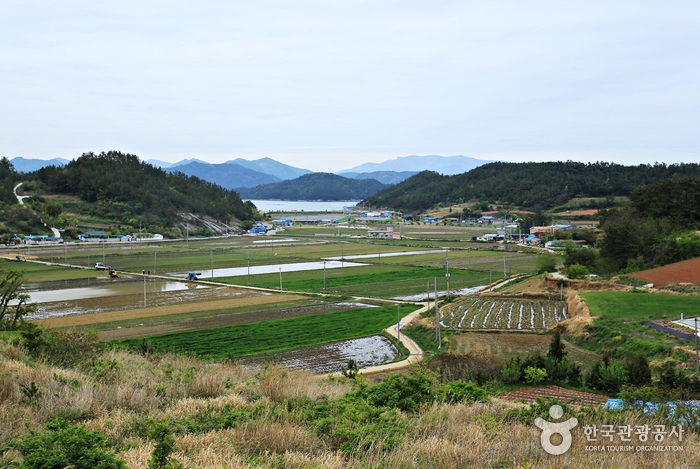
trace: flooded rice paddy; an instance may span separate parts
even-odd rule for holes
[[[412,251],[392,252],[388,252],[384,253],[380,252],[369,254],[327,257],[326,259],[330,260],[355,259],[368,259],[380,257],[392,257],[412,255],[433,254],[446,253],[446,250],[424,250],[420,251]]]
[[[259,266],[224,268],[213,269],[213,274],[211,269],[197,271],[198,276],[202,279],[206,279],[220,277],[230,277],[252,275],[266,274],[294,272],[314,270],[323,270],[325,265],[325,269],[333,269],[362,266],[368,265],[367,264],[359,263],[335,261],[328,261],[324,262],[309,262],[282,264],[275,264]],[[169,275],[183,277],[188,273],[185,272],[169,273]]]
[[[347,368],[347,364],[350,359],[355,360],[359,368],[363,368],[393,361],[399,354],[398,350],[385,336],[375,336],[346,340],[327,344],[287,351],[283,353],[243,358],[241,362],[246,364],[259,365],[270,363],[280,364],[292,369],[305,369],[320,373],[339,372],[343,366]]]
[[[423,293],[412,295],[392,297],[392,299],[400,301],[425,301],[434,300],[435,296],[434,290],[429,293],[427,291]],[[489,287],[487,286],[479,286],[475,287],[471,287],[459,289],[451,289],[449,293],[451,295],[464,296],[471,295]],[[448,296],[448,291],[438,291],[437,293],[438,297],[444,297]]]
[[[30,295],[30,302],[41,303],[64,301],[136,294],[144,294],[144,282],[142,277],[134,276],[123,276],[116,278],[110,278],[105,275],[100,277],[81,279],[76,279],[30,283],[24,284],[24,291]],[[174,281],[157,278],[147,278],[145,285],[146,293],[171,292],[204,288],[209,288],[205,285],[195,284],[186,282]]]

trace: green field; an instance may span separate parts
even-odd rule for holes
[[[438,279],[438,289],[446,289],[445,268],[415,267],[382,264],[326,270],[326,291],[339,294],[378,297],[388,297],[426,292],[428,282],[432,290],[434,286],[434,279]],[[311,292],[323,292],[323,269],[309,271],[283,273],[283,289],[288,291]],[[489,273],[463,270],[451,270],[450,289],[472,287],[488,283]],[[265,288],[279,288],[279,274],[252,275],[251,282],[253,286]],[[246,285],[247,276],[216,278],[217,281],[236,285]]]
[[[217,359],[223,359],[229,357],[239,357],[292,349],[347,339],[362,337],[379,333],[397,321],[397,306],[386,306],[379,308],[363,308],[311,316],[260,322],[252,324],[224,327],[214,329],[168,334],[147,338],[157,351],[184,353],[193,353],[199,356]],[[142,342],[141,338],[110,342],[138,350]],[[401,306],[401,317],[416,309],[412,305]]]
[[[585,292],[580,295],[586,300],[592,316],[599,317],[587,330],[589,335],[573,339],[577,345],[599,353],[607,352],[613,358],[624,359],[636,354],[642,354],[650,360],[661,360],[674,355],[673,348],[679,346],[689,346],[689,342],[659,331],[643,324],[644,321],[656,319],[670,319],[679,318],[682,312],[685,316],[697,314],[700,309],[700,298],[675,295],[625,292]]]
[[[580,294],[590,308],[591,316],[599,316],[603,318],[621,318],[645,320],[649,319],[680,318],[681,314],[685,316],[692,316],[700,313],[700,297],[696,297],[661,294],[652,294],[639,291],[640,292],[585,292]]]

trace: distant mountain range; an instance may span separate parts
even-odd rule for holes
[[[425,170],[429,170],[444,175],[452,175],[464,173],[482,165],[493,162],[490,160],[481,160],[460,155],[447,157],[435,155],[421,156],[411,155],[413,156],[399,157],[379,163],[366,163],[350,169],[335,173],[344,176],[348,173],[367,173],[379,171],[412,172],[412,175]]]
[[[271,183],[280,182],[282,179],[273,175],[264,173],[247,168],[237,164],[228,163],[216,164],[209,164],[196,161],[185,164],[172,166],[163,170],[173,173],[179,172],[189,176],[194,176],[219,185],[227,189],[234,189],[242,187],[248,188]]]
[[[16,172],[32,172],[47,166],[62,166],[70,162],[69,160],[58,158],[48,160],[34,159],[28,159],[21,157],[15,157],[10,160]]]
[[[213,164],[194,158],[172,163],[154,159],[149,159],[144,162],[169,172],[179,172],[217,184],[224,188],[244,191],[243,189],[293,180],[305,175],[314,174],[312,171],[287,165],[270,158],[263,158],[256,160],[247,160],[239,158],[218,164]],[[344,178],[364,180],[366,187],[379,190],[368,180],[375,180],[379,183],[386,185],[398,184],[421,171],[430,170],[447,176],[466,172],[489,161],[460,156],[443,157],[434,155],[397,157],[382,163],[367,163],[335,174]],[[64,159],[42,160],[17,157],[11,160],[16,170],[20,172],[32,172],[49,165],[66,165],[69,161]],[[329,193],[324,198],[332,201],[336,196],[331,188]],[[374,192],[367,192],[363,197],[367,196]]]

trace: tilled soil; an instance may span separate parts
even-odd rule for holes
[[[245,295],[219,300],[184,303],[116,311],[107,311],[89,314],[79,314],[34,321],[41,326],[53,328],[81,326],[98,323],[138,319],[136,318],[178,314],[238,307],[304,299],[305,297],[294,295],[256,294],[258,295]]]
[[[594,405],[604,405],[609,398],[606,396],[578,391],[568,389],[553,385],[531,387],[512,391],[498,396],[501,399],[513,401],[523,400],[528,403],[532,403],[536,401],[538,397],[547,398],[554,398],[561,401],[569,402],[573,404]]]

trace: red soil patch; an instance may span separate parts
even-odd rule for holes
[[[497,396],[502,399],[513,401],[523,400],[529,403],[535,402],[538,397],[547,398],[554,398],[558,400],[574,403],[580,403],[586,405],[604,405],[609,398],[606,396],[595,394],[571,390],[553,385],[543,386],[519,389]]]
[[[629,276],[649,282],[654,284],[655,287],[663,287],[670,284],[683,283],[700,284],[700,258],[696,258],[645,271],[629,274]]]
[[[583,209],[579,210],[573,210],[565,212],[560,212],[555,214],[555,215],[560,217],[573,216],[589,216],[594,215],[598,213],[598,209]]]

